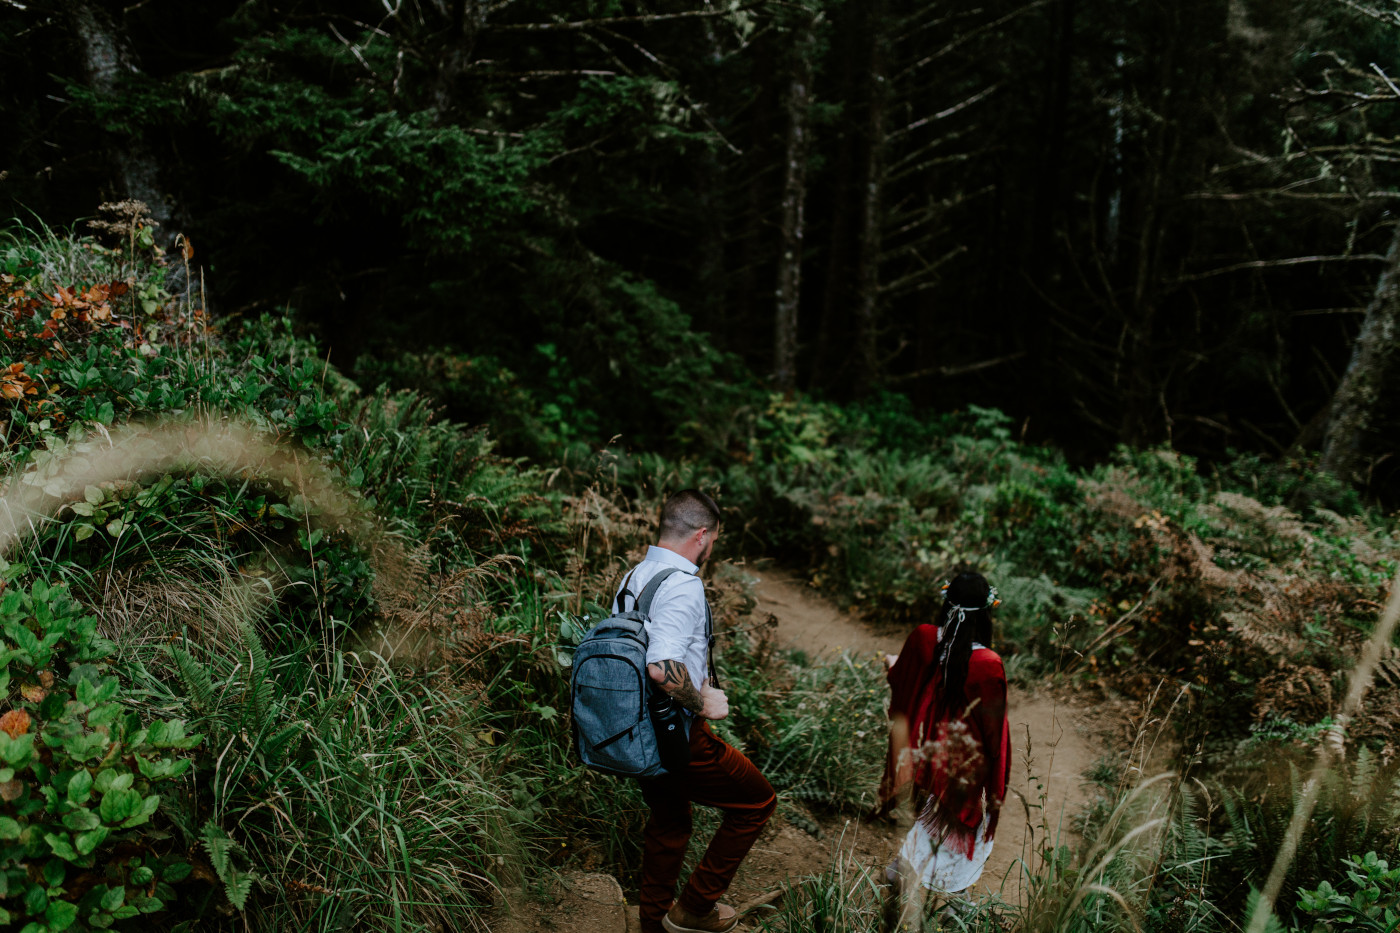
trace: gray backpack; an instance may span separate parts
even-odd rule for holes
[[[653,599],[661,584],[679,568],[669,567],[657,572],[628,611],[625,603],[632,594],[625,586],[618,596],[618,613],[595,626],[573,652],[571,680],[571,700],[574,740],[579,757],[586,766],[607,773],[636,778],[654,777],[667,773],[661,762],[656,735],[647,707],[653,686],[646,668],[648,637],[646,628]]]

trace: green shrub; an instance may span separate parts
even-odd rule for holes
[[[1298,842],[1297,853],[1286,873],[1283,891],[1292,891],[1322,883],[1343,884],[1347,874],[1342,862],[1357,851],[1392,851],[1400,841],[1400,765],[1383,762],[1364,748],[1353,762],[1345,762],[1324,773],[1315,811]],[[1216,817],[1232,855],[1217,866],[1213,883],[1215,901],[1224,909],[1239,908],[1249,887],[1262,887],[1281,845],[1306,777],[1300,770],[1309,753],[1290,755],[1275,742],[1236,760],[1236,767],[1218,776],[1223,812]],[[1289,764],[1289,757],[1300,759],[1297,764]]]
[[[1388,861],[1377,857],[1377,853],[1371,850],[1363,857],[1343,859],[1348,883],[1340,891],[1325,881],[1313,889],[1299,891],[1298,910],[1312,919],[1309,933],[1324,933],[1336,930],[1391,933],[1400,928],[1400,867],[1392,869]]]
[[[109,666],[114,644],[96,635],[96,619],[85,612],[64,586],[35,581],[26,589],[18,584],[13,566],[0,605],[1,649],[0,688],[6,700],[0,735],[0,922],[30,933],[108,928],[141,915],[166,910],[176,896],[172,885],[188,877],[191,865],[157,833],[148,832],[150,821],[162,810],[161,786],[180,779],[190,768],[189,750],[198,745],[201,737],[187,734],[185,720],[144,717],[128,709],[129,698]]]

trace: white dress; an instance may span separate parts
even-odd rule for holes
[[[969,887],[978,880],[993,848],[993,841],[986,838],[988,821],[985,816],[977,828],[971,859],[962,851],[960,846],[939,846],[922,821],[917,820],[904,839],[896,864],[891,866],[892,872],[906,872],[906,878],[917,878],[921,886],[931,891],[941,893],[957,893]]]

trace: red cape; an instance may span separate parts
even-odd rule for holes
[[[1006,710],[1007,687],[1002,661],[996,653],[984,647],[972,650],[964,691],[969,706],[958,715],[946,710],[940,718],[937,711],[942,685],[941,671],[935,663],[939,628],[925,623],[912,632],[887,676],[891,690],[890,716],[903,715],[909,721],[908,748],[917,750],[927,742],[939,743],[932,757],[906,755],[901,765],[899,758],[904,749],[891,745],[880,789],[881,802],[891,799],[909,781],[931,798],[920,818],[929,817],[948,838],[971,856],[977,830],[983,818],[982,796],[987,800],[986,838],[992,840],[1009,779],[1011,749]]]

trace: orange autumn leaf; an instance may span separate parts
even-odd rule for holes
[[[7,802],[11,802],[19,798],[23,791],[23,783],[17,779],[12,779],[9,781],[0,783],[0,800]]]
[[[125,294],[129,289],[128,283],[120,281],[114,281],[109,287],[108,293],[110,297],[119,297]]]
[[[25,683],[21,685],[20,690],[21,694],[27,701],[37,703],[42,702],[47,696],[49,691],[38,685]]]
[[[21,373],[24,369],[26,364],[22,361],[10,364],[7,371],[12,374]]]
[[[0,717],[0,728],[13,740],[28,732],[31,724],[31,717],[25,710],[10,710]]]

